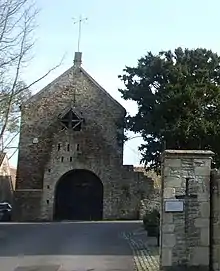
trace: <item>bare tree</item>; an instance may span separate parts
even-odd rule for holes
[[[14,141],[19,133],[20,116],[20,112],[19,108],[20,104],[29,98],[31,94],[30,87],[44,78],[52,71],[57,68],[60,64],[50,70],[40,78],[28,85],[25,84],[22,79],[22,75],[24,71],[31,59],[31,50],[34,44],[34,31],[36,27],[36,17],[38,13],[35,3],[31,0],[0,0],[0,140],[1,150],[5,151],[11,148],[15,148],[14,154],[17,147],[12,147],[11,145]]]

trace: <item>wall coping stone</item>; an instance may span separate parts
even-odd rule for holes
[[[212,157],[214,154],[215,153],[209,150],[178,150],[166,149],[168,150],[164,150],[164,151],[161,155],[162,157],[177,156],[204,156],[202,157],[207,156]]]
[[[15,192],[33,192],[31,191],[36,192],[43,192],[43,189],[16,189]]]

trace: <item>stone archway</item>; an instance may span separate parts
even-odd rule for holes
[[[54,220],[102,220],[103,214],[103,185],[100,179],[92,172],[87,170],[77,169],[68,172],[61,177],[57,184],[55,189],[54,208]]]

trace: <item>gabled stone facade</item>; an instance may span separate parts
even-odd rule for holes
[[[104,188],[103,209],[103,218],[136,218],[141,198],[146,196],[153,187],[153,183],[145,180],[143,173],[134,172],[132,166],[123,166],[123,138],[124,132],[123,123],[126,112],[124,108],[107,93],[81,66],[81,53],[76,53],[75,63],[72,67],[50,84],[31,98],[27,103],[22,105],[21,110],[22,114],[20,136],[16,189],[16,201],[15,220],[53,220],[54,198],[57,181],[66,173],[74,169],[87,170],[95,174],[102,182]]]

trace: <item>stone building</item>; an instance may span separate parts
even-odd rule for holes
[[[20,136],[15,201],[16,199],[15,220],[85,220],[116,219],[122,218],[127,219],[137,218],[140,200],[147,195],[154,186],[151,180],[146,181],[144,174],[133,170],[133,166],[123,166],[123,146],[125,109],[115,100],[81,67],[81,52],[76,52],[75,56],[74,65],[51,83],[29,99],[26,103],[21,106],[21,115],[22,113]]]

